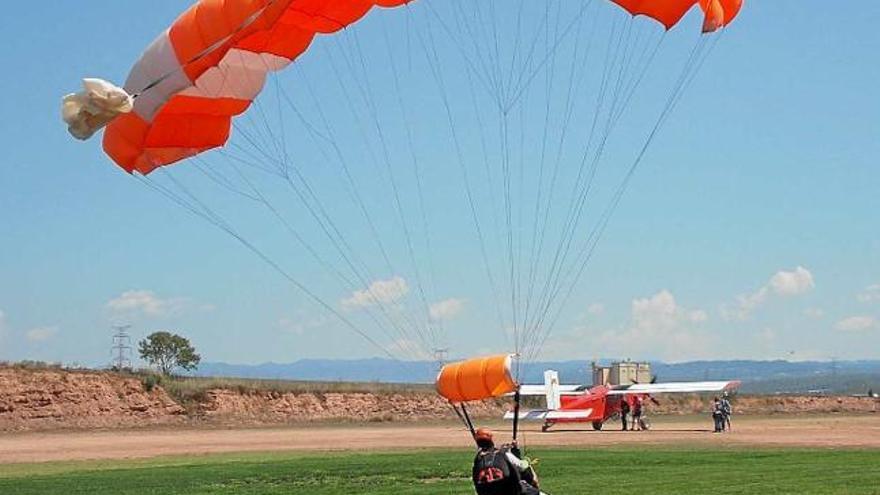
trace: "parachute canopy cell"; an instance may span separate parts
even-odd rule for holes
[[[482,400],[502,396],[516,390],[517,384],[511,373],[511,366],[514,355],[505,354],[479,358],[448,364],[443,367],[436,381],[436,387],[439,394],[453,403],[458,403]]]
[[[245,112],[262,89],[268,73],[282,69],[306,51],[316,34],[333,33],[359,20],[373,7],[393,7],[405,4],[410,0],[241,0],[234,1],[200,0],[183,14],[150,45],[130,73],[124,89],[135,98],[134,111],[120,116],[108,126],[104,139],[104,151],[126,171],[147,174],[157,168],[225,144],[229,137],[232,117]]]
[[[633,15],[643,15],[651,18],[661,23],[669,30],[676,25],[684,16],[690,10],[698,3],[705,15],[703,27],[703,32],[713,32],[726,26],[737,16],[742,7],[743,0],[611,0]]]

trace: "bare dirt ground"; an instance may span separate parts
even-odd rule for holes
[[[0,435],[0,463],[22,463],[106,459],[144,458],[169,455],[198,455],[235,452],[368,450],[385,451],[406,448],[470,448],[467,435],[460,426],[450,423],[429,425],[333,425],[254,429],[154,429],[87,432],[19,433]],[[683,446],[709,445],[775,447],[837,447],[880,448],[880,415],[845,415],[823,416],[806,415],[802,416],[735,417],[734,432],[717,435],[710,432],[710,421],[703,417],[655,417],[654,430],[647,432],[616,432],[616,424],[610,422],[602,432],[592,432],[587,424],[542,433],[535,425],[527,425],[522,438],[528,446],[565,446],[574,447],[638,445]],[[499,431],[510,427],[498,424]]]

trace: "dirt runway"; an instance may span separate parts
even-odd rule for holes
[[[470,448],[467,435],[461,427],[453,425],[417,425],[381,424],[348,426],[330,425],[256,429],[199,429],[195,428],[78,432],[0,434],[0,463],[22,463],[82,460],[144,458],[159,456],[240,452],[353,450],[358,451],[441,447]],[[705,418],[660,417],[654,419],[654,430],[647,432],[624,432],[616,430],[617,424],[607,423],[606,431],[594,432],[586,425],[556,429],[544,434],[534,425],[527,425],[522,438],[528,446],[568,446],[581,447],[643,444],[662,445],[794,446],[880,448],[880,415],[855,416],[787,416],[735,418],[733,433],[716,435],[712,433]],[[500,431],[510,427],[498,424]]]

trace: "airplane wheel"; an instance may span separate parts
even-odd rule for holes
[[[603,425],[604,423],[600,421],[595,421],[591,423],[594,430],[598,431],[602,430]]]
[[[543,432],[547,432],[553,425],[553,423],[547,422],[545,422],[542,426],[541,431]]]

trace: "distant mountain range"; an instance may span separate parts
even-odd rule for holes
[[[792,362],[779,360],[769,361],[734,360],[730,361],[699,361],[680,363],[651,362],[653,373],[662,381],[737,379],[743,381],[743,393],[822,393],[863,392],[869,388],[880,389],[880,360],[823,362],[819,361]],[[359,360],[336,360],[308,359],[286,364],[272,363],[245,365],[211,362],[202,363],[195,375],[200,376],[212,376],[271,379],[327,381],[409,383],[432,383],[438,371],[437,363],[424,361],[399,361],[375,358]],[[522,375],[525,382],[542,383],[544,369],[558,370],[564,383],[591,383],[590,361],[563,361],[558,362],[536,362],[524,366]],[[606,364],[612,360],[603,359],[599,363]]]

